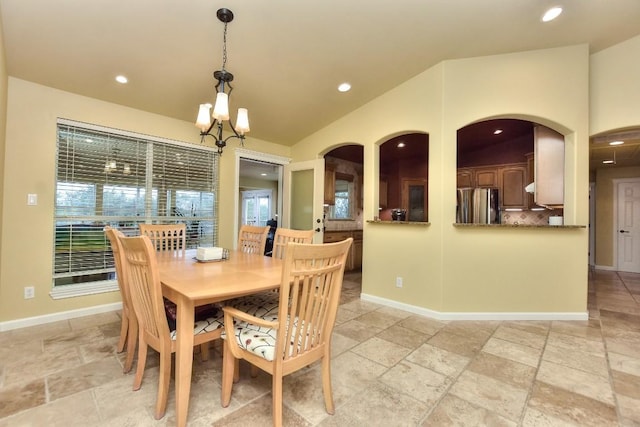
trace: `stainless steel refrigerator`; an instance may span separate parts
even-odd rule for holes
[[[459,188],[457,191],[457,215],[456,222],[461,223],[490,224],[500,224],[499,199],[499,190],[496,188]]]

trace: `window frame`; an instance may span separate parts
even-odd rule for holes
[[[58,118],[56,129],[56,157],[55,162],[52,258],[52,289],[50,294],[53,299],[66,298],[114,291],[118,290],[110,247],[102,229],[106,225],[119,226],[125,224],[123,231],[130,235],[139,234],[137,223],[170,223],[183,222],[197,225],[198,234],[193,236],[192,245],[198,245],[202,240],[207,245],[217,245],[218,235],[219,155],[214,148],[66,119]],[[92,150],[91,142],[87,143],[86,157],[81,160],[62,158],[69,149],[82,148],[84,144],[78,139],[62,139],[62,135],[77,131],[79,135],[94,133],[104,138],[112,137],[121,148],[140,150],[136,154],[139,167],[136,177],[127,182],[129,172],[122,171],[119,179],[109,180],[109,160],[105,161],[104,154]],[[84,254],[79,250],[74,251],[74,246],[85,242],[73,238],[73,226],[87,225],[94,237],[100,229],[104,247],[96,248],[98,269],[85,268]],[[89,213],[90,206],[81,205],[78,210],[74,203],[59,203],[60,190],[75,187],[93,187],[94,211]],[[121,202],[110,205],[102,202],[108,199],[107,194],[135,200],[129,205]],[[66,252],[62,251],[62,259],[69,254],[68,266],[61,265],[58,250],[65,247],[55,236],[68,238]],[[92,278],[93,272],[100,275],[95,279],[78,283],[59,283],[75,277]],[[69,171],[92,166],[91,173],[82,176],[70,175]],[[188,213],[178,208],[180,197],[191,206]],[[175,160],[175,156],[184,155],[188,158],[185,166]],[[164,211],[159,211],[158,202],[162,197]],[[98,166],[104,162],[104,180]],[[157,171],[161,167],[164,175],[154,174],[154,166]],[[83,262],[72,261],[74,254]],[[85,198],[84,203],[91,204],[91,200]],[[70,176],[68,180],[60,178]]]

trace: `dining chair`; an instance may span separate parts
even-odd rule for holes
[[[137,368],[134,383],[134,390],[140,389],[147,356],[148,345],[160,354],[159,382],[155,413],[156,420],[162,418],[165,414],[167,402],[172,361],[171,356],[176,350],[176,331],[171,331],[165,313],[161,285],[159,275],[156,253],[150,239],[146,236],[119,237],[124,255],[123,264],[124,272],[127,276],[130,287],[131,298],[138,321],[139,327],[139,342]],[[194,346],[208,343],[220,337],[223,330],[222,313],[208,317],[194,320]]]
[[[186,226],[184,223],[170,224],[152,224],[140,223],[139,227],[141,235],[145,235],[149,237],[154,248],[158,251],[165,251],[172,252],[177,255],[184,255],[186,250]]]
[[[310,244],[313,240],[314,230],[296,230],[281,227],[276,229],[273,244],[272,257],[280,259],[284,259],[286,249],[288,242],[305,243]]]
[[[346,258],[353,239],[349,238],[341,242],[321,244],[288,243],[284,259],[277,311],[263,311],[250,306],[244,311],[239,305],[223,307],[225,325],[221,401],[222,407],[227,407],[230,402],[238,358],[242,359],[272,375],[272,409],[274,426],[282,426],[282,415],[283,377],[309,365],[318,360],[322,361],[322,385],[326,410],[330,414],[334,413],[330,371],[331,339],[341,292]]]
[[[242,225],[239,232],[237,250],[246,253],[251,253],[264,254],[265,250],[267,237],[270,227],[266,226],[262,227],[260,226]]]
[[[186,252],[186,226],[184,223],[180,224],[152,224],[140,223],[139,227],[141,235],[145,235],[149,237],[156,251],[171,253],[178,256],[184,256]],[[165,309],[171,330],[175,330],[176,324],[177,311],[175,303],[165,298],[163,298]],[[196,316],[201,317],[206,314],[216,310],[216,305],[209,305],[196,307]],[[207,342],[200,347],[202,361],[207,360],[209,356],[209,347]]]
[[[128,281],[126,276],[123,271],[122,260],[122,252],[119,237],[125,237],[122,232],[109,226],[105,226],[104,230],[110,244],[113,255],[117,279],[122,301],[122,318],[121,323],[120,338],[117,345],[117,350],[120,354],[124,349],[126,343],[126,357],[123,369],[123,373],[128,373],[132,367],[134,355],[138,337],[138,323],[134,311],[131,299]]]

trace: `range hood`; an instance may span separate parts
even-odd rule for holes
[[[528,193],[529,193],[533,194],[535,191],[535,182],[533,182],[525,186],[524,190]]]

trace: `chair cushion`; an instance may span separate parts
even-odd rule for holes
[[[277,330],[269,328],[262,328],[244,321],[234,321],[234,327],[236,340],[241,348],[251,352],[269,361],[273,361]],[[259,318],[271,321],[278,321],[279,293],[271,291],[265,291],[257,294],[236,298],[225,302],[225,305],[233,307],[246,313]],[[225,333],[223,333],[221,338],[225,339]]]
[[[199,306],[195,308],[194,335],[210,332],[224,327],[224,313],[218,305],[214,304],[208,304],[210,305]],[[170,338],[175,341],[176,338],[176,309],[175,304],[165,298],[165,309],[170,330]]]

